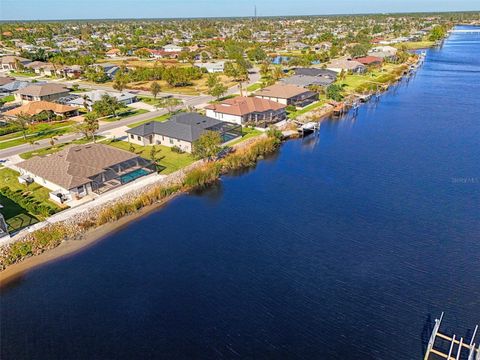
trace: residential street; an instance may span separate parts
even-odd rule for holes
[[[134,123],[154,118],[167,113],[166,109],[146,113],[134,116],[121,120],[113,122],[104,122],[100,124],[98,135],[127,126]],[[166,96],[171,95],[183,100],[184,104],[176,109],[184,108],[193,109],[207,104],[215,98],[209,95],[184,95],[165,93],[160,93],[159,96]],[[21,145],[2,150],[0,150],[0,159],[5,159],[12,156],[21,154],[25,152],[50,146],[50,139],[39,140],[36,145],[26,144]],[[63,84],[70,86],[74,84],[79,84],[82,88],[93,89],[98,89],[110,91],[115,91],[112,87],[103,85],[79,83],[74,81],[66,82],[55,81],[56,83]],[[67,143],[79,138],[81,134],[75,133],[71,133],[58,137],[58,143]],[[250,74],[250,78],[248,83],[243,84],[244,94],[248,86],[260,80],[260,75],[257,68]],[[237,94],[240,92],[237,84],[227,90],[227,95]],[[133,92],[142,95],[152,95],[148,91],[135,91]],[[18,76],[16,78],[30,81],[33,79]]]

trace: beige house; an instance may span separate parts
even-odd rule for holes
[[[255,97],[259,98],[274,101],[286,105],[292,105],[298,107],[303,107],[308,105],[319,99],[317,93],[301,87],[293,85],[273,85],[260,90],[255,93]]]
[[[232,123],[221,121],[195,113],[181,113],[173,116],[168,121],[162,122],[154,121],[143,124],[126,131],[128,135],[128,141],[135,144],[144,146],[151,145],[161,145],[169,147],[176,147],[185,152],[191,153],[193,149],[193,143],[200,138],[201,135],[207,131],[214,131],[219,132],[223,143],[227,142],[241,136],[242,132],[241,126]]]
[[[286,119],[286,105],[274,101],[253,97],[239,97],[241,96],[225,100],[217,104],[211,104],[206,107],[206,114],[207,116],[218,120],[232,122],[240,125],[249,124],[257,126],[263,126],[281,121]]]
[[[14,92],[15,100],[24,103],[32,101],[54,101],[69,94],[70,91],[62,85],[50,83],[44,84],[33,84],[26,87],[18,90]]]
[[[100,194],[153,172],[154,168],[151,162],[133,153],[102,144],[91,144],[85,145],[69,146],[56,153],[41,157],[37,156],[16,165],[20,172],[19,182],[24,183],[35,182],[51,190],[50,199],[59,203],[63,203],[81,198],[90,194]]]

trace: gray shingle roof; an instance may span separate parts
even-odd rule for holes
[[[316,85],[325,86],[329,85],[335,81],[335,78],[323,77],[314,76],[298,75],[293,75],[293,76],[281,79],[282,83],[287,84],[294,85],[302,87],[306,87],[312,85]]]
[[[181,113],[171,117],[168,121],[162,122],[152,121],[126,131],[127,133],[140,136],[146,136],[154,134],[166,136],[171,138],[183,140],[189,142],[194,142],[200,137],[203,132],[207,131],[216,126],[225,123],[221,121],[195,113]]]
[[[336,72],[327,69],[309,68],[297,68],[293,71],[295,71],[295,75],[315,76],[322,77],[331,77],[336,80],[337,74]]]

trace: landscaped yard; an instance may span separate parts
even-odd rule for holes
[[[155,148],[159,150],[156,156],[159,159],[158,164],[162,167],[166,167],[159,173],[164,174],[169,174],[189,165],[195,161],[195,160],[191,154],[185,153],[180,154],[173,151],[168,147],[161,145],[155,145]],[[132,144],[135,150],[135,153],[147,159],[150,159],[150,152],[151,146],[146,146],[134,145]],[[110,140],[103,142],[106,144],[128,151],[130,151],[131,144],[127,142],[123,141],[115,141]]]
[[[4,149],[15,146],[31,142],[32,141],[34,142],[39,140],[62,135],[72,131],[73,127],[74,121],[62,121],[64,122],[46,123],[38,124],[30,126],[26,131],[27,139],[25,140],[23,136],[22,132],[18,131],[17,132],[1,136],[0,137],[0,149]]]
[[[405,42],[396,44],[393,46],[400,48],[405,48],[409,50],[424,49],[432,47],[436,44],[435,43],[434,41],[423,40],[425,41]]]
[[[0,99],[0,102],[5,103],[14,101],[15,99],[14,95],[10,95],[6,96]]]
[[[307,106],[299,110],[292,112],[288,114],[288,118],[293,119],[308,112],[313,110],[322,106],[326,103],[326,99],[324,95],[321,95],[319,100],[318,101]]]
[[[8,168],[2,168],[0,171],[0,188],[7,187],[14,191],[20,189],[25,192],[25,195],[30,194],[37,200],[43,203],[47,203],[51,206],[60,209],[57,205],[49,200],[49,190],[35,183],[33,183],[27,186],[19,183],[17,178],[20,174],[15,171]],[[14,231],[37,222],[43,218],[38,214],[32,214],[11,200],[0,195],[0,203],[4,206],[1,210],[9,227],[9,231]]]
[[[376,88],[389,83],[399,75],[404,67],[404,65],[388,64],[384,64],[381,69],[376,69],[367,73],[362,75],[358,74],[350,74],[346,75],[345,79],[337,81],[338,84],[343,85],[346,92],[349,93],[361,92],[363,90],[367,87],[375,90]]]
[[[259,83],[255,83],[247,87],[247,91],[250,92],[256,91],[256,90],[260,89],[262,85]]]

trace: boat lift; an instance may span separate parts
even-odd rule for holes
[[[439,319],[435,319],[435,324],[426,349],[424,360],[434,360],[438,359],[457,360],[463,359],[472,360],[480,360],[480,344],[475,344],[475,338],[479,327],[477,324],[471,337],[470,342],[462,337],[457,337],[454,333],[451,337],[439,331],[444,314],[443,311]],[[448,349],[448,353],[434,346],[437,340],[449,343]],[[468,357],[464,357],[467,355],[468,353]]]

